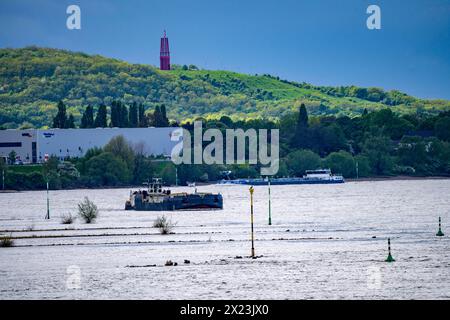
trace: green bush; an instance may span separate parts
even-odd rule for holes
[[[323,163],[323,167],[330,168],[333,173],[338,173],[342,174],[346,178],[352,178],[356,176],[356,166],[355,161],[353,157],[350,153],[344,151],[335,152],[330,154],[324,159]]]
[[[285,161],[291,175],[300,177],[304,175],[306,170],[311,170],[318,169],[321,165],[321,158],[317,154],[312,151],[308,150],[299,150],[291,153],[286,157]]]
[[[61,223],[64,224],[72,224],[74,221],[74,216],[73,218],[72,214],[68,213],[67,214],[63,214],[61,217]]]
[[[14,241],[11,235],[2,235],[4,236],[0,236],[0,247],[10,247],[14,246]]]
[[[129,183],[130,179],[130,173],[125,162],[120,158],[109,152],[104,152],[99,155],[92,157],[86,164],[86,174],[89,178],[89,182],[94,186],[112,186]]]
[[[369,160],[367,157],[361,155],[357,155],[355,158],[355,166],[357,163],[358,167],[358,176],[361,177],[368,177],[370,174],[371,170]]]
[[[93,222],[97,219],[98,215],[98,209],[96,205],[86,197],[85,197],[83,201],[78,204],[78,213],[81,218],[88,224]]]
[[[157,217],[154,222],[153,225],[154,228],[158,228],[160,233],[165,235],[171,233],[171,232],[176,224],[174,223],[164,215]]]
[[[43,174],[39,172],[24,173],[16,172],[8,170],[5,176],[5,184],[7,188],[18,190],[37,190],[46,188],[46,183]]]

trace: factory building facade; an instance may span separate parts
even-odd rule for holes
[[[175,127],[157,128],[107,128],[85,129],[52,129],[44,130],[38,129],[16,130],[0,130],[0,157],[6,159],[13,150],[16,154],[16,162],[25,164],[32,163],[39,163],[44,162],[49,156],[55,156],[62,160],[69,158],[83,157],[88,150],[96,147],[101,148],[107,144],[112,138],[121,135],[132,144],[135,149],[147,156],[153,155],[157,156],[161,155],[170,156],[172,149],[182,137],[182,131]]]

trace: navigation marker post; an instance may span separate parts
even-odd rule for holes
[[[268,202],[269,208],[269,214],[268,225],[272,225],[271,212],[271,187],[270,178],[268,178],[268,196],[269,204]]]
[[[388,256],[386,260],[384,261],[387,262],[395,262],[395,259],[392,257],[391,252],[390,242],[390,238],[388,238]]]
[[[46,219],[50,219],[50,215],[49,202],[49,183],[48,179],[46,184],[47,190],[47,212],[45,218]]]
[[[436,236],[440,237],[444,236],[444,234],[441,229],[441,217],[439,217],[439,229],[436,235]]]
[[[254,240],[254,227],[253,208],[253,197],[254,189],[252,185],[249,189],[250,193],[251,207],[251,256],[254,260],[256,257],[255,258]]]

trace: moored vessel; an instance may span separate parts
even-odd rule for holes
[[[182,192],[178,193],[172,193],[170,189],[164,189],[160,179],[153,179],[152,183],[148,183],[148,188],[145,190],[131,191],[129,200],[126,201],[125,210],[152,211],[194,210],[223,209],[223,198],[221,194],[205,193],[197,192],[197,190],[193,193]]]

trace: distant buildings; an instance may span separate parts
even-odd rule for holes
[[[56,129],[42,130],[38,129],[16,130],[0,130],[0,157],[7,159],[12,150],[16,153],[16,160],[20,163],[38,163],[43,162],[50,156],[56,156],[62,160],[67,158],[80,157],[84,156],[87,150],[96,147],[100,148],[106,145],[113,137],[121,135],[137,149],[145,155],[159,155],[170,156],[172,149],[177,142],[175,135],[181,132],[174,127],[158,128],[107,128],[85,129]]]
[[[164,35],[161,39],[160,52],[160,69],[163,70],[170,70],[170,58],[169,41],[167,37],[166,36],[166,31],[164,31]]]

